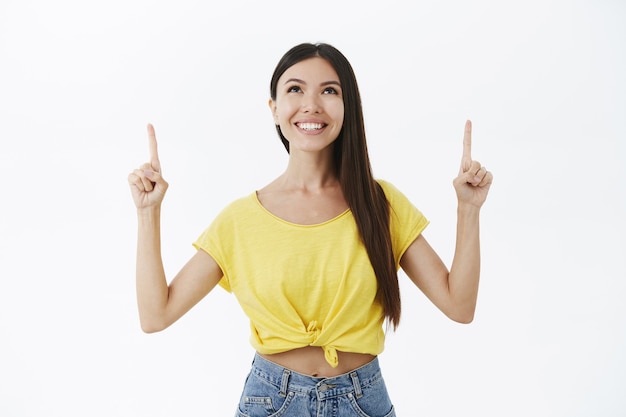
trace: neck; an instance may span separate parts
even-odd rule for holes
[[[328,152],[323,154],[298,152],[290,154],[289,162],[286,170],[282,176],[285,185],[291,188],[296,188],[304,190],[312,190],[324,188],[328,186],[337,186],[338,180],[332,158],[332,153]]]

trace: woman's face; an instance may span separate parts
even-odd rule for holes
[[[338,136],[342,128],[344,116],[344,108],[342,91],[338,75],[328,61],[319,57],[313,57],[302,61],[288,68],[278,80],[276,96],[276,100],[270,100],[269,104],[276,124],[280,126],[282,133],[289,142],[290,153],[296,151],[314,152],[328,149]]]

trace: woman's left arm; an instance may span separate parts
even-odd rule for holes
[[[459,174],[453,182],[458,199],[457,218],[457,231],[455,252],[452,264],[449,271],[436,253],[421,234],[405,252],[400,262],[401,267],[409,277],[438,308],[451,319],[463,323],[470,323],[473,319],[476,305],[480,272],[480,254],[479,221],[480,209],[486,199],[493,177],[480,163],[471,159],[471,121],[466,121],[463,145],[463,154]]]

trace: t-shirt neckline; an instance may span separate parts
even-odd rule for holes
[[[267,209],[260,201],[258,197],[257,191],[254,191],[251,196],[254,201],[261,211],[275,220],[279,222],[293,227],[304,228],[312,228],[324,226],[339,220],[352,211],[348,208],[344,211],[336,216],[325,221],[319,223],[309,224],[301,224],[288,221],[276,215]]]

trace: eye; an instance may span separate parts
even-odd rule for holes
[[[290,93],[297,93],[302,92],[302,88],[301,90],[300,86],[294,85],[289,87],[288,86],[287,92]]]
[[[322,94],[335,94],[335,95],[339,94],[337,90],[333,87],[328,87],[324,89]]]

